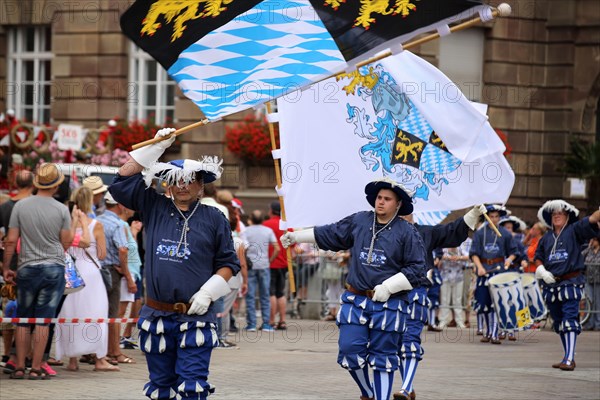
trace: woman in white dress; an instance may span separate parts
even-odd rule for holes
[[[92,209],[93,192],[87,187],[80,187],[73,192],[71,200],[80,210],[80,224],[76,231],[76,238],[68,251],[75,260],[76,266],[85,283],[84,289],[68,295],[59,314],[59,318],[108,318],[108,300],[105,286],[102,279],[101,273],[96,264],[106,256],[106,247],[104,231],[101,223],[88,217]],[[56,354],[58,359],[64,356],[69,357],[69,362],[67,369],[74,371],[78,369],[78,357],[90,354],[96,354],[94,371],[119,371],[119,367],[110,364],[106,358],[108,342],[108,327],[106,323],[78,323],[59,325],[61,330],[57,332]],[[77,240],[79,234],[82,240]]]

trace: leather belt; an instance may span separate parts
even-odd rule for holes
[[[179,302],[174,304],[161,302],[150,298],[146,296],[145,303],[146,305],[152,308],[160,311],[182,313],[180,314],[185,314],[192,305],[188,303]]]
[[[505,259],[502,257],[497,257],[499,258],[488,259],[484,259],[486,258],[481,259],[481,262],[488,265],[492,265],[500,263],[504,263]]]
[[[582,273],[582,271],[575,271],[559,276],[555,276],[556,283],[557,282],[558,282],[566,280],[580,276]]]
[[[373,299],[372,298],[374,294],[374,290],[359,290],[346,283],[346,290],[354,294],[362,296],[365,296],[371,299]]]

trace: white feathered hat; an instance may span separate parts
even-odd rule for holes
[[[559,200],[549,200],[539,209],[537,214],[539,221],[546,225],[548,228],[552,228],[552,213],[556,211],[566,211],[569,215],[568,219],[567,224],[577,222],[579,213],[579,211],[577,208],[563,200],[557,199]]]
[[[157,178],[163,180],[170,186],[174,186],[182,182],[187,185],[195,181],[197,172],[200,172],[204,183],[210,183],[220,178],[223,170],[221,166],[223,161],[216,156],[205,156],[200,160],[181,159],[170,161],[166,163],[162,162],[157,162],[150,166],[145,173],[145,182],[148,187],[152,184],[152,179]]]
[[[504,218],[499,221],[499,225],[503,226],[502,225],[510,221],[513,225],[513,229],[515,232],[518,231],[522,231],[527,228],[527,224],[521,219],[515,216],[510,215]]]

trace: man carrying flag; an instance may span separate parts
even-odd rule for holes
[[[411,214],[413,210],[411,195],[402,185],[388,178],[384,178],[368,183],[365,188],[366,199],[375,210],[358,212],[332,224],[284,234],[281,238],[281,243],[286,248],[295,243],[316,243],[321,249],[335,251],[350,250],[351,254],[346,290],[341,298],[341,306],[336,320],[340,330],[338,363],[349,372],[361,391],[361,399],[388,400],[391,394],[394,372],[399,367],[398,346],[400,336],[405,329],[406,314],[408,310],[408,291],[428,284],[425,272],[425,250],[421,239],[414,227],[398,216]],[[370,382],[368,366],[373,369],[374,385]]]
[[[218,343],[214,302],[231,291],[227,281],[240,270],[239,260],[234,249],[229,222],[217,208],[201,204],[203,185],[219,179],[222,169],[218,158],[205,156],[202,161],[180,160],[162,163],[156,161],[176,138],[172,136],[167,140],[130,152],[131,159],[122,166],[110,190],[115,200],[132,210],[140,211],[146,231],[145,275],[147,296],[138,321],[141,348],[146,354],[150,380],[144,387],[144,392],[150,399],[172,399],[179,395],[184,398],[206,399],[215,388],[207,382],[212,350]],[[169,197],[160,195],[155,190],[146,190],[157,176],[167,182]],[[157,137],[170,135],[175,129],[165,128],[157,132]],[[145,181],[140,172],[147,168]]]
[[[502,155],[503,145],[487,121],[487,117],[460,93],[458,101],[426,101],[428,88],[453,87],[453,83],[437,69],[406,50],[399,54],[361,68],[356,72],[319,84],[321,92],[333,87],[332,95],[326,100],[318,102],[307,96],[298,97],[294,103],[285,99],[278,101],[283,166],[289,174],[298,165],[304,170],[320,165],[327,175],[319,180],[319,175],[298,174],[298,179],[289,179],[283,184],[289,226],[311,226],[327,223],[362,208],[362,199],[351,190],[351,182],[372,180],[374,176],[383,176],[408,188],[418,212],[460,209],[487,201],[506,201],[514,184],[514,174]],[[417,366],[422,356],[420,334],[427,315],[426,282],[409,294],[409,315],[407,319],[407,331],[403,332],[398,343],[402,360],[403,389],[398,398],[410,396]],[[466,214],[464,220],[442,227],[420,226],[426,259],[437,246],[456,246],[466,239],[469,228],[473,229],[483,209],[477,207]],[[342,192],[344,203],[335,201]],[[485,173],[493,170],[498,173],[494,176]],[[306,208],[315,210],[308,215]]]

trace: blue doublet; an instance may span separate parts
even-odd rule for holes
[[[345,218],[336,223],[317,227],[314,231],[316,241],[320,249],[338,251],[350,249],[351,255],[347,283],[359,290],[370,290],[388,278],[399,272],[404,274],[413,287],[426,285],[425,262],[423,254],[423,243],[416,230],[413,226],[401,218],[397,218],[390,225],[377,235],[372,256],[371,263],[367,260],[372,234],[374,211],[356,213]]]
[[[147,189],[140,173],[129,177],[118,176],[109,189],[116,201],[128,208],[140,212],[145,231],[145,247],[144,276],[146,280],[147,296],[155,300],[166,303],[187,302],[218,269],[227,267],[231,269],[234,275],[241,269],[234,248],[229,223],[222,213],[216,208],[200,204],[189,222],[189,230],[187,234],[188,247],[178,245],[184,220],[171,200],[152,189]],[[198,315],[176,314],[176,318],[182,321],[204,321],[215,322],[216,318],[211,306],[208,312],[202,316]],[[169,315],[174,313],[162,312],[144,306],[141,316],[148,319],[155,317]],[[182,213],[188,217],[197,203],[193,203],[188,211]]]
[[[475,232],[469,254],[471,258],[475,255],[479,257],[487,273],[494,273],[503,270],[504,266],[504,262],[506,258],[512,255],[518,256],[520,255],[515,241],[511,233],[501,226],[497,228],[503,237],[497,237],[494,231],[487,224],[483,227]],[[486,263],[487,259],[491,262]]]

